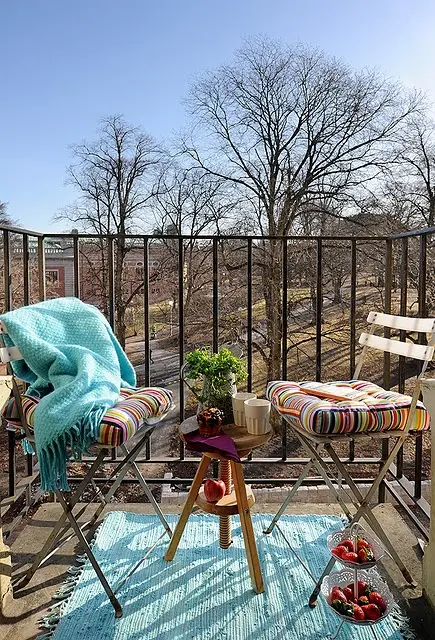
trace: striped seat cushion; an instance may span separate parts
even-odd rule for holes
[[[118,446],[130,439],[136,432],[146,424],[151,425],[159,422],[172,407],[172,393],[166,389],[155,387],[148,387],[139,389],[121,389],[120,398],[117,404],[106,412],[100,426],[100,431],[97,442],[111,447]],[[22,396],[22,404],[29,427],[33,428],[34,422],[34,412],[40,400],[36,397]],[[9,423],[17,427],[21,426],[15,399],[11,398],[3,411],[3,417]]]
[[[395,430],[404,430],[412,397],[392,391],[388,391],[373,383],[356,380],[345,382],[333,382],[322,385],[323,390],[329,386],[336,392],[338,386],[344,390],[359,392],[361,397],[351,400],[340,400],[310,395],[310,387],[315,390],[318,383],[281,381],[275,381],[268,384],[266,395],[276,409],[291,420],[294,419],[304,430],[318,434],[334,434],[375,432]],[[418,402],[414,423],[411,428],[418,431],[430,429],[430,416],[422,403]]]

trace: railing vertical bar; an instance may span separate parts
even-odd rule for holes
[[[392,240],[388,239],[386,243],[385,272],[384,301],[384,312],[391,315],[392,289],[393,259],[393,245]],[[384,351],[383,360],[383,387],[390,390],[391,382],[391,362],[390,353]],[[390,328],[386,327],[384,329],[384,337],[389,338],[391,334]]]
[[[16,438],[14,430],[8,430],[8,486],[9,496],[13,496],[15,494],[16,478]]]
[[[114,241],[113,237],[108,237],[108,244],[107,248],[108,252],[108,279],[109,311],[109,324],[116,335],[115,307],[116,309],[115,290],[115,268]],[[111,459],[116,462],[118,453],[115,446],[111,451]]]
[[[114,241],[113,237],[108,237],[108,248],[107,246],[108,254],[108,302],[109,316],[108,320],[112,330],[115,330],[115,295],[114,272]]]
[[[247,384],[248,392],[252,392],[253,380],[253,375],[252,330],[252,315],[253,317],[252,308],[253,301],[252,292],[252,239],[249,237],[247,248],[247,361],[248,379]]]
[[[151,356],[150,349],[150,317],[149,294],[149,242],[148,238],[144,238],[143,259],[144,270],[143,275],[144,280],[143,285],[144,324],[144,382],[145,386],[150,386],[150,360]]]
[[[421,235],[419,241],[419,271],[418,294],[418,313],[419,317],[427,317],[427,235]],[[423,433],[417,432],[415,438],[414,474],[415,479],[414,486],[414,497],[417,501],[422,495],[422,474],[423,452]],[[426,337],[423,334],[419,334],[419,341],[422,345]],[[431,454],[435,455],[435,452]]]
[[[288,243],[286,238],[282,240],[282,357],[282,379],[287,380],[287,344],[288,322]],[[281,444],[282,448],[282,459],[286,461],[287,455],[287,434],[286,421],[282,418],[282,440]]]
[[[179,236],[178,243],[178,307],[179,343],[179,365],[180,371],[184,364],[184,249],[183,238]],[[180,373],[179,387],[180,403],[180,423],[185,419],[185,405],[184,382]],[[185,453],[185,448],[184,443],[180,438],[180,459],[184,461]]]
[[[76,234],[73,238],[73,260],[74,282],[74,295],[76,298],[80,298],[81,287],[80,286],[80,256],[79,252],[80,250],[79,243],[79,239]]]
[[[39,300],[43,302],[46,298],[46,287],[45,264],[45,245],[43,237],[38,237],[38,272],[39,294]]]
[[[356,240],[351,240],[351,272],[350,295],[350,346],[349,359],[350,379],[352,379],[355,370],[356,338],[356,302],[357,280],[357,245]],[[349,459],[354,461],[355,455],[355,443],[352,439],[349,445]]]
[[[30,303],[30,272],[29,249],[29,239],[27,234],[23,234],[23,284],[24,288],[23,293],[23,300],[25,307]]]
[[[351,240],[351,272],[350,295],[350,350],[349,354],[350,364],[350,378],[354,376],[355,366],[356,340],[356,300],[357,278],[357,247],[356,240]]]
[[[384,312],[391,315],[392,287],[393,263],[393,243],[391,239],[386,239],[385,270],[384,303]],[[391,383],[391,362],[390,353],[384,351],[383,364],[383,385],[385,389],[390,389]],[[388,439],[382,439],[381,454],[382,463],[387,460],[389,453],[389,448]],[[386,488],[384,483],[381,483],[378,492],[378,502],[383,504],[386,500]],[[391,334],[390,328],[384,327],[384,337],[389,338]]]
[[[282,374],[284,381],[287,377],[287,343],[288,317],[287,313],[288,301],[288,248],[287,239],[283,239],[282,242]]]
[[[147,460],[151,459],[151,435],[146,439],[145,446],[145,457]]]
[[[213,249],[212,253],[213,263],[213,290],[212,294],[213,300],[213,329],[212,348],[214,353],[218,353],[219,343],[219,287],[218,268],[219,264],[218,255],[218,238],[213,238],[212,245]]]
[[[407,294],[408,272],[408,238],[402,238],[401,271],[401,283],[400,306],[400,315],[405,316],[407,315]],[[399,355],[398,376],[398,389],[399,393],[404,393],[405,389],[405,380],[406,376],[405,367],[405,358]],[[396,460],[397,468],[397,476],[400,480],[403,476],[403,464],[404,456],[403,447],[398,452]],[[406,331],[402,330],[400,332],[400,340],[403,341],[406,339]]]
[[[322,350],[322,326],[323,304],[322,277],[322,239],[317,237],[317,250],[316,291],[316,381],[321,381]]]
[[[11,266],[10,243],[10,232],[7,230],[3,230],[3,248],[4,270],[4,311],[10,311],[12,308],[12,285]]]
[[[30,304],[30,272],[29,249],[29,239],[28,234],[24,233],[22,238],[23,260],[23,301],[25,307]],[[26,470],[27,476],[33,476],[33,466],[34,458],[32,454],[26,454]],[[30,504],[30,486],[28,486],[26,492],[26,504]]]

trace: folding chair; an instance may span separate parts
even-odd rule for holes
[[[113,408],[107,411],[101,422],[99,438],[95,445],[98,450],[98,454],[74,492],[68,498],[59,490],[54,492],[63,509],[63,513],[53,528],[41,551],[37,553],[31,566],[26,572],[13,578],[14,590],[22,589],[30,581],[37,569],[51,557],[58,549],[75,535],[84,549],[115,611],[115,617],[122,617],[122,608],[115,594],[122,585],[118,585],[115,590],[110,587],[100,567],[84,534],[85,529],[91,529],[97,522],[105,506],[109,503],[128,471],[133,473],[163,525],[164,530],[158,541],[166,534],[171,538],[172,532],[168,523],[138,467],[135,461],[159,421],[172,407],[172,394],[164,389],[151,387],[137,390],[121,390],[120,402]],[[5,347],[4,335],[8,332],[0,320],[0,363],[6,364],[12,380],[12,397],[3,412],[3,418],[8,424],[8,428],[15,428],[21,432],[17,439],[24,438],[31,444],[35,442],[33,428],[33,412],[38,403],[37,398],[21,395],[18,383],[9,362],[23,359],[18,347]],[[111,455],[118,447],[125,457],[117,463],[115,468],[100,490],[94,478],[104,459]],[[96,496],[100,503],[91,519],[79,526],[78,520]],[[127,447],[126,442],[140,431],[140,437],[130,451]],[[84,504],[79,502],[83,495],[91,487],[91,495]],[[75,514],[73,509],[77,504],[78,510]],[[103,493],[106,486],[110,487],[107,492]],[[66,535],[72,528],[73,534]]]
[[[413,586],[416,584],[374,514],[370,505],[379,487],[383,483],[394,459],[411,431],[428,429],[430,421],[429,414],[419,400],[421,381],[434,352],[435,338],[435,319],[410,318],[370,312],[367,321],[371,326],[370,333],[362,333],[359,342],[363,348],[354,373],[354,379],[348,383],[338,382],[325,384],[278,381],[269,383],[267,394],[273,405],[284,418],[310,459],[265,532],[270,534],[313,466],[316,469],[340,505],[349,521],[349,526],[363,517],[384,545],[400,569],[407,582]],[[378,386],[358,379],[369,347],[422,361],[412,397],[385,390]],[[384,438],[395,439],[395,443],[365,497],[361,492],[334,448],[335,443],[366,441],[370,439],[377,441]],[[378,326],[400,331],[401,340],[408,333],[431,334],[428,344],[408,342],[378,336],[373,333]],[[318,581],[309,601],[310,606],[315,606],[323,578],[330,573],[336,560],[332,557]],[[321,454],[322,448],[332,460],[337,472],[331,472]],[[356,511],[352,515],[342,494],[346,494]],[[343,479],[347,486],[347,491],[342,485]]]

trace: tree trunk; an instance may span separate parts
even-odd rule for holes
[[[269,241],[267,249],[265,246],[263,253],[262,281],[265,306],[267,332],[266,345],[268,353],[266,361],[267,369],[267,377],[268,381],[282,378],[281,367],[282,320],[282,307],[281,284],[282,275],[281,270],[281,260],[280,243],[273,241]]]
[[[333,282],[333,303],[338,304],[342,303],[342,295],[341,291],[342,279],[341,277],[334,277],[332,278]]]
[[[125,314],[126,308],[123,299],[123,279],[125,255],[125,241],[123,237],[117,239],[116,245],[115,258],[114,288],[115,298],[115,327],[116,335],[123,349],[125,349],[126,328],[125,319]]]

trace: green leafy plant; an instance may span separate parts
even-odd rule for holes
[[[247,372],[246,363],[233,354],[229,349],[223,348],[217,353],[212,353],[209,348],[204,347],[186,354],[187,369],[189,378],[201,382],[200,388],[192,389],[200,402],[208,407],[215,406],[223,410],[227,419],[231,420],[232,414],[231,402],[232,384],[241,382],[247,378]]]
[[[212,353],[208,348],[204,347],[186,354],[186,360],[190,377],[195,378],[206,377],[214,390],[218,390],[223,385],[228,382],[228,377],[234,373],[236,383],[244,381],[247,377],[246,363],[234,355],[229,349],[225,348],[221,349],[218,353]]]

